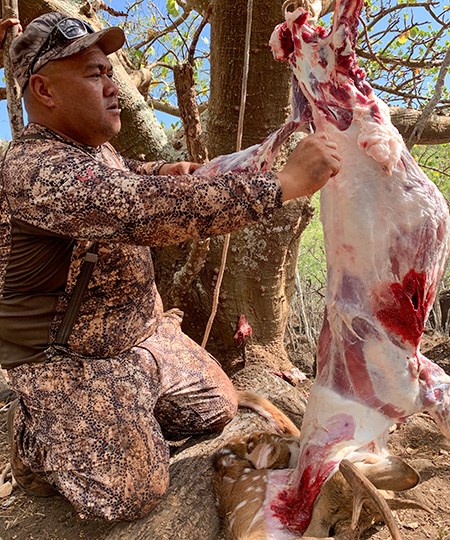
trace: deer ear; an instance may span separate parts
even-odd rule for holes
[[[359,462],[355,464],[368,480],[370,480],[375,487],[382,490],[401,491],[410,489],[417,485],[420,481],[420,476],[418,472],[409,465],[401,458],[394,456],[388,456],[374,463]]]

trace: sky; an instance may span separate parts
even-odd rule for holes
[[[1,100],[0,103],[0,139],[5,140],[11,140],[11,134],[8,115],[7,113],[6,102],[5,100]],[[3,72],[2,75],[3,77]]]

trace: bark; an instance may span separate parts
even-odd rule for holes
[[[142,69],[129,71],[128,73],[133,83],[144,98],[147,98],[149,91],[150,86],[153,79],[153,73],[149,68],[143,67]]]
[[[270,222],[263,222],[233,234],[217,313],[207,347],[210,352],[217,357],[227,371],[231,373],[242,367],[244,350],[237,348],[233,338],[239,315],[246,315],[253,330],[253,341],[245,348],[247,363],[257,362],[263,357],[266,364],[278,368],[291,366],[284,348],[284,335],[294,288],[299,238],[311,215],[306,201],[296,201],[280,210]],[[247,0],[214,1],[211,22],[211,92],[208,111],[208,148],[212,156],[235,151],[241,93],[241,81],[243,69]],[[247,102],[244,126],[243,147],[259,142],[268,134],[284,122],[289,106],[290,73],[285,65],[273,61],[268,42],[272,28],[280,21],[282,1],[265,0],[256,2],[253,9],[253,18]],[[200,344],[210,314],[214,289],[222,254],[223,238],[211,239],[207,263],[190,290],[188,298],[181,307],[186,313],[183,329]],[[157,253],[159,288],[167,304],[171,296],[163,294],[171,288],[171,277],[185,255],[181,249],[173,248]]]
[[[174,66],[174,79],[180,113],[183,125],[187,147],[191,160],[199,163],[203,163],[208,160],[208,153],[202,132],[199,109],[197,103],[194,76],[194,68],[190,62],[183,62]]]
[[[430,145],[437,144],[442,144],[450,142],[450,116],[432,114],[428,120],[416,144]],[[395,107],[391,107],[390,112],[392,121],[399,131],[405,140],[409,139],[417,122],[421,115],[421,111],[409,108]]]
[[[209,104],[208,145],[212,157],[236,151],[236,134],[239,115],[241,82],[243,70],[243,56],[245,37],[247,0],[214,0],[211,21],[211,88]],[[284,121],[288,113],[290,72],[287,65],[274,61],[268,43],[272,29],[280,22],[282,1],[262,0],[254,4],[250,60],[250,68],[248,80],[247,107],[244,126],[243,148],[259,142],[270,132],[278,128]]]
[[[8,53],[12,39],[18,35],[18,30],[16,26],[8,30],[3,46],[4,71],[5,75],[6,83],[7,107],[12,135],[14,139],[20,136],[24,128],[22,104],[21,101],[21,91],[19,86],[14,77],[12,69],[12,64]],[[19,17],[17,0],[2,0],[2,16],[4,19],[13,17],[17,18]]]
[[[182,120],[186,144],[191,162],[202,163],[208,161],[208,153],[203,134],[194,76],[194,55],[201,32],[206,24],[210,13],[208,9],[208,13],[198,27],[190,47],[187,60],[174,65],[173,74],[180,115]],[[204,266],[210,245],[209,238],[201,241],[191,243],[188,257],[184,267],[174,274],[172,289],[172,297],[176,305],[182,303],[182,299],[186,296],[185,291],[189,290],[194,280]]]

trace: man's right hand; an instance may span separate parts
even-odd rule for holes
[[[285,166],[277,175],[283,191],[283,202],[303,196],[312,194],[324,186],[330,178],[334,176],[339,172],[341,165],[341,160],[337,151],[337,147],[336,143],[329,141],[325,133],[321,132],[307,136],[301,140],[290,156]]]

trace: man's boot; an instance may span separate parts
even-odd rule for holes
[[[19,400],[15,400],[11,405],[8,412],[7,423],[8,436],[10,444],[11,470],[14,478],[21,489],[29,495],[43,497],[51,496],[57,494],[57,491],[45,480],[38,474],[33,472],[29,467],[24,464],[19,456],[17,445],[14,435],[14,416],[16,412]]]

